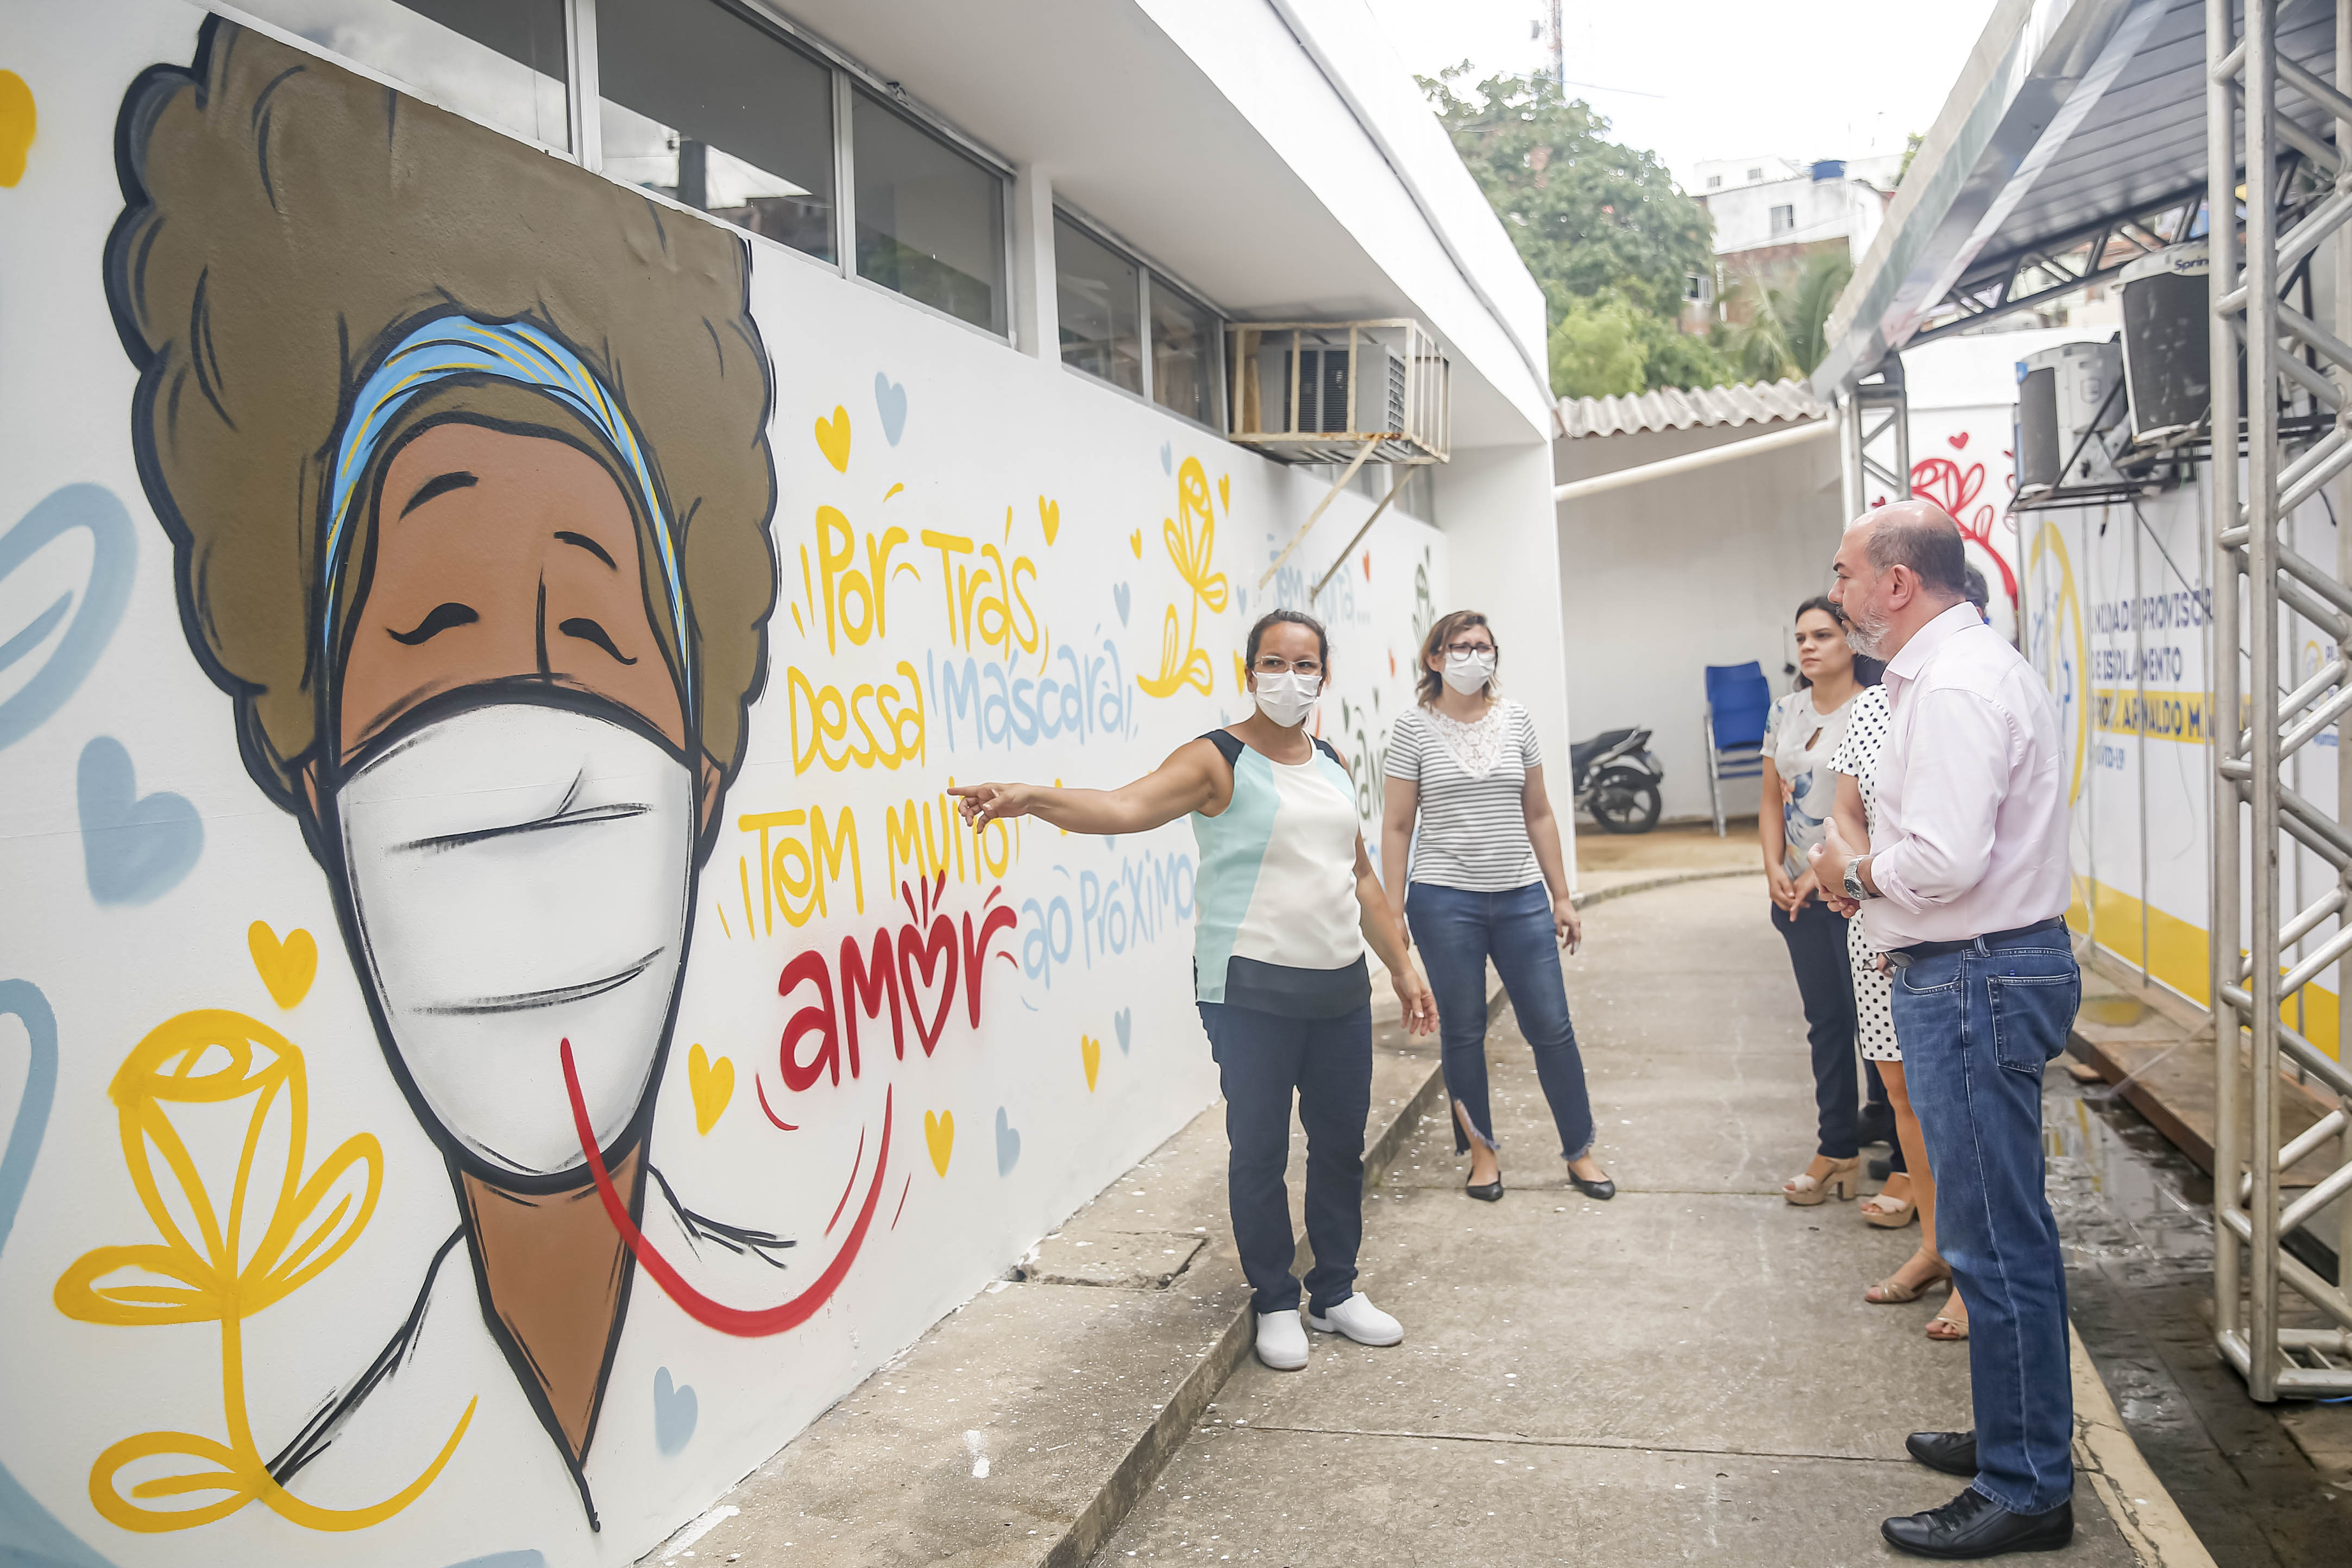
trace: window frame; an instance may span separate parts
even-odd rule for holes
[[[1141,369],[1141,389],[1131,390],[1063,360],[1058,339],[1049,347],[1059,368],[1089,382],[1225,441],[1231,438],[1221,423],[1226,417],[1226,335],[1234,319],[1197,289],[1079,208],[1057,198],[1053,204],[1053,217],[1070,225],[1137,267]],[[1202,312],[1211,319],[1212,418],[1205,422],[1160,402],[1155,394],[1150,304],[1155,283]],[[1060,269],[1057,256],[1055,269],[1057,290]]]
[[[853,73],[844,66],[835,71],[835,143],[844,159],[843,199],[835,204],[841,273],[850,282],[878,292],[926,314],[1008,346],[1015,346],[1015,315],[1012,295],[1016,274],[1013,239],[1015,173],[1009,164],[959,134],[949,133],[936,119],[911,111],[912,101],[896,83],[877,84],[868,72]],[[978,324],[916,298],[857,272],[855,251],[855,184],[856,150],[850,131],[856,92],[863,86],[884,112],[895,113],[919,132],[926,133],[981,164],[998,180],[1003,327],[1000,329]]]

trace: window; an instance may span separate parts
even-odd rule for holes
[[[1763,179],[1764,170],[1760,167],[1751,167],[1747,172],[1747,180],[1750,183],[1759,182]]]
[[[402,81],[434,101],[558,149],[570,150],[564,0],[238,0],[243,9],[304,39]]]
[[[1141,268],[1058,214],[1054,234],[1061,354],[1065,363],[1134,392],[1144,391],[1140,343]]]
[[[1687,301],[1702,304],[1711,303],[1715,298],[1715,283],[1712,275],[1698,273],[1688,273],[1685,277],[1684,298]]]
[[[1775,236],[1793,232],[1796,226],[1793,204],[1771,206],[1770,213],[1770,233]]]
[[[1156,402],[1174,412],[1206,425],[1216,423],[1221,382],[1218,370],[1221,329],[1216,316],[1153,275],[1150,281],[1151,346],[1151,394]]]
[[[1004,181],[997,172],[912,123],[861,88],[853,96],[855,270],[862,277],[994,333],[1005,333]]]
[[[1709,175],[1706,182],[1706,188],[1710,190],[1718,189],[1723,185],[1723,176],[1719,174]]]
[[[716,4],[660,0],[597,0],[596,26],[604,171],[610,176],[649,188],[815,257],[835,260],[832,74],[828,68]]]

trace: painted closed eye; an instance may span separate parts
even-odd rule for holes
[[[635,665],[638,659],[622,654],[604,628],[593,619],[575,617],[560,622],[558,629],[562,634],[587,642],[600,648],[623,665]]]
[[[478,622],[480,618],[475,610],[465,604],[450,601],[441,603],[432,610],[417,626],[406,632],[386,630],[395,642],[410,646],[421,644],[446,630]]]

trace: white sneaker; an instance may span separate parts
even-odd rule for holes
[[[1255,1352],[1261,1362],[1273,1370],[1292,1371],[1303,1369],[1308,1359],[1308,1341],[1296,1309],[1258,1314],[1255,1335]]]
[[[1337,1305],[1325,1316],[1307,1315],[1307,1324],[1317,1331],[1340,1333],[1358,1343],[1374,1346],[1389,1346],[1401,1343],[1403,1336],[1400,1322],[1376,1307],[1360,1291]]]

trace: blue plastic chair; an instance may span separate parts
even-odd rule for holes
[[[1758,662],[1735,665],[1705,667],[1706,710],[1704,724],[1704,738],[1714,825],[1719,839],[1727,833],[1722,785],[1727,779],[1760,779],[1765,731],[1774,697]]]

